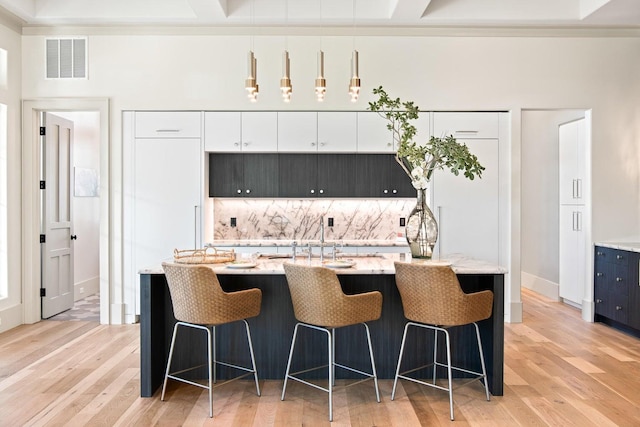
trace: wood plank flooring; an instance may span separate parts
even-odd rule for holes
[[[207,391],[171,382],[166,402],[161,402],[158,393],[152,398],[139,398],[139,329],[137,325],[106,326],[91,322],[64,322],[51,320],[32,325],[23,325],[0,335],[0,426],[155,426],[202,426],[327,426],[327,394],[294,382],[289,384],[285,402],[280,401],[282,381],[261,381],[262,397],[256,396],[253,381],[237,381],[214,390],[214,419],[208,418]],[[577,310],[524,290],[524,323],[505,325],[505,393],[486,402],[479,382],[454,391],[456,425],[487,426],[640,426],[640,340],[603,325],[583,322]],[[450,425],[447,394],[408,382],[400,382],[395,402],[390,400],[392,380],[380,381],[382,402],[377,404],[371,381],[334,392],[334,426],[425,426]]]

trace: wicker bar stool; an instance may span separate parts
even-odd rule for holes
[[[484,382],[487,401],[490,400],[485,364],[480,335],[477,323],[490,317],[492,312],[493,293],[487,290],[470,294],[463,293],[456,275],[449,265],[425,264],[417,264],[394,262],[396,283],[400,293],[405,317],[409,320],[405,325],[392,393],[392,400],[394,399],[398,379],[401,378],[449,392],[450,418],[454,420],[452,384],[452,369],[476,376],[464,384],[478,380]],[[477,372],[452,366],[449,328],[471,325],[475,328],[482,372]],[[400,369],[408,330],[410,326],[425,328],[434,330],[434,342],[433,363],[400,373]],[[433,376],[431,384],[405,375],[433,365]],[[444,332],[446,341],[447,364],[437,361],[438,332]],[[436,384],[436,370],[438,366],[447,368],[448,388]]]
[[[286,389],[288,378],[329,393],[329,421],[333,420],[332,392],[335,382],[335,366],[367,377],[349,385],[353,385],[370,379],[374,381],[377,402],[380,402],[379,390],[369,328],[365,322],[380,319],[382,307],[382,294],[376,291],[353,295],[343,294],[339,280],[335,272],[328,268],[299,265],[284,263],[283,265],[291,295],[295,316],[298,322],[295,326],[284,381],[281,400],[285,398]],[[335,362],[335,332],[337,328],[359,324],[360,322],[365,327],[372,370],[371,374]],[[324,332],[327,336],[328,348],[328,364],[298,372],[290,373],[291,364],[299,326]],[[302,373],[320,369],[328,366],[328,387],[324,388],[296,376]]]
[[[246,372],[219,385],[253,374],[258,396],[260,396],[260,391],[252,343],[249,326],[246,319],[254,317],[260,313],[262,293],[260,289],[251,289],[228,293],[223,291],[214,270],[206,266],[171,263],[164,262],[163,266],[169,287],[175,317],[177,321],[174,327],[162,391],[161,400],[164,400],[167,382],[169,378],[207,389],[209,393],[209,417],[213,417],[212,402],[213,383],[216,383],[215,365],[222,365]],[[208,380],[207,386],[176,375],[205,366],[201,365],[174,372],[170,371],[177,333],[180,326],[203,330],[207,332]],[[252,364],[250,368],[216,360],[215,327],[220,325],[237,321],[244,322]]]

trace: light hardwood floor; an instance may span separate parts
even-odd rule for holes
[[[0,426],[43,425],[74,425],[141,426],[164,425],[271,426],[327,426],[327,394],[296,383],[291,383],[284,402],[280,401],[282,381],[261,381],[262,397],[256,397],[252,381],[239,381],[214,390],[214,419],[208,418],[207,392],[191,386],[172,384],[168,391],[168,400],[161,403],[158,392],[153,398],[139,398],[139,362],[138,325],[104,326],[89,322],[43,321],[34,325],[23,325],[0,335]],[[456,425],[483,426],[640,426],[640,341],[603,325],[582,322],[579,311],[524,290],[524,323],[505,325],[505,395],[485,401],[479,382],[454,391]],[[334,426],[403,426],[449,425],[447,393],[402,381],[395,401],[390,401],[391,379],[381,382],[382,403],[376,403],[371,382],[339,390],[334,395]]]

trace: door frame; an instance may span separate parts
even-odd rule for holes
[[[108,98],[51,98],[46,99],[22,100],[22,213],[29,213],[22,218],[22,277],[23,323],[30,324],[41,320],[40,288],[41,268],[41,254],[39,241],[41,201],[39,185],[40,177],[40,164],[41,154],[39,129],[39,112],[97,111],[100,116],[100,258],[100,324],[111,324],[110,303],[110,282],[112,266],[110,255],[111,228],[109,219],[110,203],[110,173],[109,126],[110,122]]]

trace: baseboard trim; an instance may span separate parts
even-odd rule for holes
[[[94,277],[74,284],[74,301],[77,301],[86,297],[94,294],[99,293],[100,285],[100,279],[99,275]]]
[[[556,301],[560,301],[559,292],[559,285],[555,283],[534,275],[525,272],[521,272],[521,286],[540,294],[548,298],[552,299]]]
[[[7,331],[24,323],[22,317],[23,308],[22,304],[18,304],[8,308],[0,310],[0,333]]]

